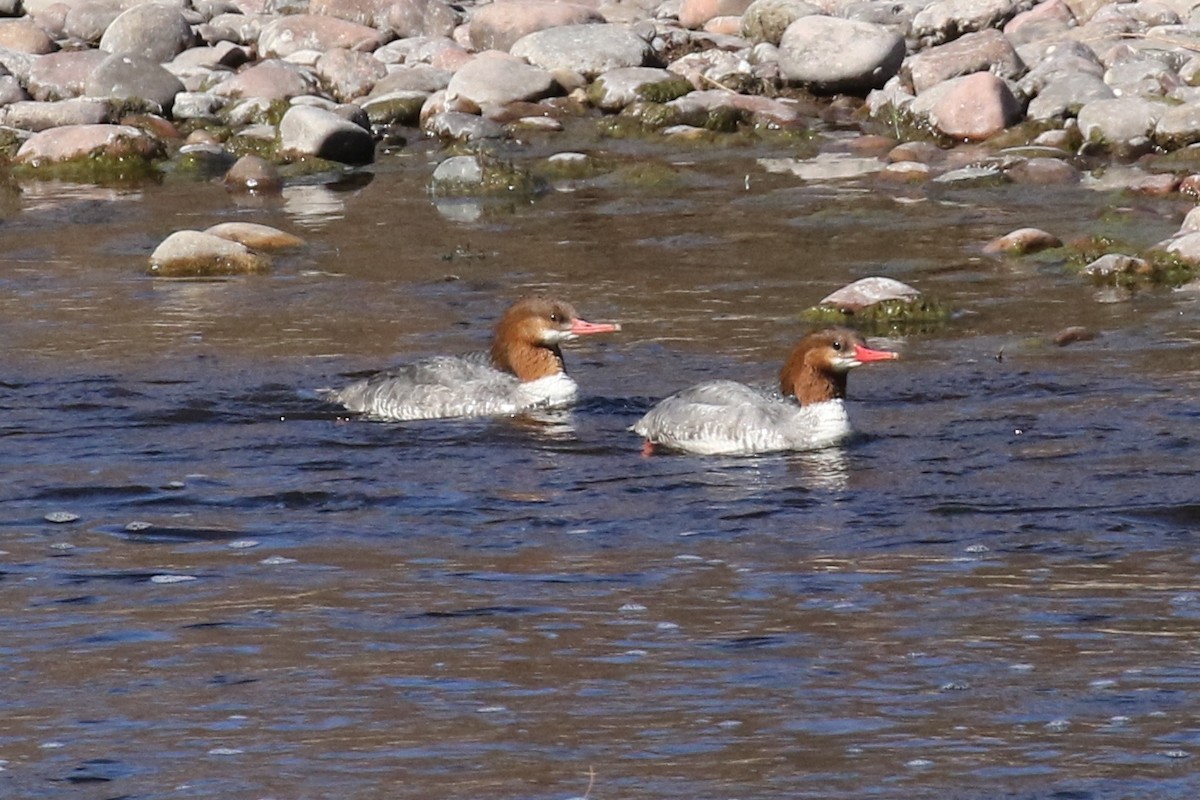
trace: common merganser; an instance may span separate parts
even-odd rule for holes
[[[552,298],[532,297],[516,301],[497,323],[489,353],[433,357],[379,373],[326,394],[326,398],[352,411],[383,420],[406,420],[505,415],[541,408],[554,408],[568,404],[577,396],[577,384],[566,374],[560,345],[580,336],[619,331],[619,324],[594,324],[581,319],[571,304]]]
[[[843,328],[829,328],[806,335],[796,346],[780,372],[779,393],[763,391],[729,380],[709,381],[684,390],[662,400],[631,428],[647,440],[643,453],[652,454],[655,445],[696,454],[746,454],[785,450],[812,450],[832,445],[851,432],[844,404],[848,371],[862,364],[899,358],[898,353],[868,348],[856,332]]]

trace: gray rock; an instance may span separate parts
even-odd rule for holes
[[[668,65],[668,70],[679,75],[689,81],[696,90],[703,90],[715,86],[734,85],[751,75],[750,64],[736,53],[715,49],[686,54]]]
[[[1082,107],[1078,115],[1079,130],[1085,141],[1103,144],[1119,149],[1135,148],[1147,143],[1159,120],[1168,107],[1164,104],[1136,97],[1093,101]]]
[[[1160,146],[1170,150],[1178,149],[1200,141],[1200,105],[1189,103],[1168,108],[1159,119],[1154,129],[1154,140]]]
[[[85,2],[71,7],[66,16],[63,28],[65,34],[93,45],[97,45],[110,25],[122,13],[123,7],[115,0],[105,2],[101,0],[97,2]]]
[[[927,0],[895,0],[891,2],[876,2],[876,0],[854,0],[841,5],[836,14],[847,19],[885,26],[908,39],[911,32],[913,17],[927,4]]]
[[[385,125],[398,124],[412,126],[419,124],[421,110],[431,93],[407,90],[402,90],[379,95],[373,95],[362,103],[362,109],[366,113],[370,123],[374,125]]]
[[[482,185],[484,177],[483,169],[477,158],[473,156],[454,156],[441,161],[432,174],[432,186],[435,192],[452,194],[477,188]]]
[[[1167,252],[1175,255],[1182,260],[1194,265],[1200,265],[1200,233],[1187,233],[1170,240],[1166,247]]]
[[[692,84],[675,73],[664,69],[645,67],[628,67],[608,71],[597,78],[588,90],[588,96],[591,103],[597,107],[607,111],[617,111],[651,94],[657,102],[669,101],[686,94],[693,89]]]
[[[1045,0],[1026,11],[1022,11],[1012,18],[1004,27],[1003,32],[1016,48],[1040,40],[1052,40],[1060,38],[1076,23],[1074,15],[1064,0]]]
[[[46,102],[31,101],[15,102],[0,109],[0,125],[34,132],[62,126],[106,123],[111,121],[111,113],[108,103],[102,100],[75,98],[66,100]]]
[[[32,70],[35,61],[40,61],[46,57],[19,52],[0,47],[0,71],[6,72],[15,76],[24,84],[28,84]]]
[[[989,29],[980,32],[967,34],[949,43],[927,49],[908,58],[904,63],[903,70],[917,94],[945,80],[987,70],[1001,77],[1014,80],[1022,76],[1025,66],[1005,36],[997,30]]]
[[[452,6],[442,0],[394,0],[388,8],[387,23],[398,38],[407,38],[418,36],[432,36],[449,37],[461,21],[461,16]]]
[[[766,42],[778,45],[787,27],[796,20],[802,17],[820,14],[820,9],[804,0],[754,0],[741,16],[741,35],[751,42]]]
[[[293,106],[285,114],[279,126],[280,146],[281,151],[312,156],[348,164],[366,164],[374,160],[374,142],[369,132],[332,112],[313,107]]]
[[[1110,253],[1102,256],[1089,263],[1083,268],[1082,273],[1091,277],[1100,278],[1107,278],[1125,274],[1138,273],[1149,269],[1150,265],[1146,260],[1137,257],[1116,253]]]
[[[921,297],[920,291],[909,285],[894,279],[878,276],[873,276],[858,280],[833,292],[821,300],[818,305],[853,313],[885,301],[896,301],[913,302]]]
[[[264,27],[275,19],[267,14],[245,14],[225,13],[212,18],[206,27],[206,34],[203,38],[208,42],[227,41],[242,45],[256,45]]]
[[[524,36],[513,45],[510,52],[545,70],[571,70],[591,78],[613,69],[624,67],[643,66],[651,59],[652,51],[648,43],[625,26],[605,24],[584,24],[545,29]]]
[[[450,111],[432,114],[424,123],[425,130],[432,135],[447,139],[463,141],[473,141],[504,138],[504,129],[497,123],[472,114]]]
[[[451,105],[463,100],[478,108],[501,106],[520,101],[535,101],[554,94],[558,87],[552,75],[544,69],[526,63],[514,57],[497,53],[477,56],[455,73],[446,88],[446,99]]]
[[[19,102],[27,101],[31,98],[25,91],[17,77],[12,75],[0,75],[0,108]]]
[[[1133,58],[1111,65],[1103,76],[1104,82],[1114,91],[1115,95],[1125,97],[1130,96],[1161,97],[1178,82],[1177,72],[1157,59],[1151,58]]]
[[[173,118],[177,120],[215,120],[219,118],[218,113],[224,105],[226,101],[214,94],[202,92],[182,92],[176,95],[172,111]]]
[[[1026,112],[1029,119],[1042,120],[1074,116],[1088,103],[1115,98],[1115,93],[1098,77],[1085,71],[1059,78],[1045,85],[1030,102]]]
[[[905,54],[904,40],[897,34],[881,26],[866,23],[821,16],[799,18],[788,27],[780,42],[780,67],[784,78],[822,92],[861,93],[881,87],[899,70]]]
[[[152,274],[164,277],[206,277],[261,273],[270,269],[269,257],[254,252],[242,244],[208,233],[190,230],[184,230],[173,233],[160,243],[150,256],[149,267]]]
[[[119,15],[106,29],[100,41],[100,49],[108,53],[119,54],[129,53],[150,61],[161,63],[169,62],[192,43],[192,29],[186,18],[178,8],[159,3],[146,3],[133,6]]]
[[[915,15],[911,31],[914,36],[935,44],[952,40],[964,34],[989,28],[998,27],[1032,4],[1019,0],[936,0]]]
[[[420,91],[428,94],[447,88],[454,73],[424,64],[413,64],[388,69],[388,74],[376,82],[372,95],[389,94],[398,91]]]
[[[156,62],[140,56],[115,52],[98,65],[85,84],[85,94],[95,97],[106,97],[121,100],[144,100],[158,107],[164,113],[170,113],[176,95],[184,90],[182,83],[173,75]]]

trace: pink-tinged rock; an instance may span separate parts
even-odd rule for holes
[[[49,53],[54,50],[53,42],[43,29],[28,18],[0,20],[0,48],[26,53],[38,55]]]
[[[36,165],[97,157],[150,159],[162,155],[163,151],[162,143],[142,130],[129,126],[105,124],[89,124],[53,128],[35,134],[23,143],[17,153],[17,162]]]
[[[1004,254],[1017,255],[1035,253],[1043,250],[1062,246],[1062,241],[1057,237],[1043,230],[1030,227],[1015,230],[991,241],[984,246],[983,251],[989,254]]]
[[[269,257],[254,252],[242,244],[208,233],[191,230],[176,231],[162,241],[150,256],[149,267],[152,274],[164,277],[210,277],[261,273],[270,269]]]
[[[493,49],[507,51],[521,38],[533,32],[568,25],[602,23],[606,20],[598,12],[584,5],[567,2],[551,2],[547,0],[502,0],[476,8],[469,23],[468,30],[471,44],[478,51]]]
[[[256,45],[264,27],[276,19],[275,17],[261,14],[242,14],[224,13],[212,18],[206,27],[208,31],[203,38],[208,42],[215,45],[217,41],[229,41],[242,45]]]
[[[914,183],[929,180],[932,176],[932,171],[928,164],[913,161],[898,161],[887,165],[882,171],[878,173],[878,177],[889,182],[902,183]]]
[[[317,87],[307,71],[297,66],[277,60],[266,60],[244,70],[213,88],[212,93],[220,97],[247,97],[264,98],[269,100],[284,99],[313,93]]]
[[[988,71],[1000,76],[1015,79],[1024,73],[1025,65],[1005,36],[997,30],[990,29],[965,35],[949,43],[927,49],[911,56],[905,60],[902,72],[907,75],[915,92],[919,94],[945,80],[982,71]]]
[[[203,232],[239,243],[254,250],[271,251],[290,249],[302,246],[305,242],[302,238],[278,229],[266,225],[246,222],[227,222],[214,225]]]
[[[283,182],[278,170],[274,165],[257,155],[247,155],[240,158],[226,173],[223,179],[224,186],[230,191],[276,194],[282,190]]]
[[[96,68],[110,55],[100,50],[84,50],[82,51],[62,51],[37,57],[31,65],[27,89],[35,100],[47,101],[65,99],[82,95],[87,81]]]
[[[939,131],[952,138],[970,141],[980,141],[988,138],[1020,120],[1021,116],[1021,106],[1003,80],[988,72],[982,72],[944,82],[945,90],[930,110],[930,121]]]
[[[1179,189],[1182,179],[1172,173],[1162,173],[1160,174],[1147,175],[1130,181],[1127,185],[1126,190],[1134,194],[1152,197],[1165,197],[1173,194]]]
[[[367,53],[356,52],[338,48],[326,52],[317,60],[316,69],[317,75],[333,97],[341,102],[349,102],[370,93],[376,82],[387,76],[387,67]]]
[[[726,16],[734,16],[739,18],[751,4],[751,0],[682,0],[679,10],[679,22],[684,28],[694,29],[702,27],[709,21],[717,17]]]
[[[553,94],[557,89],[557,84],[549,72],[504,53],[489,51],[478,56],[454,74],[446,88],[447,101],[464,100],[481,109],[496,106],[504,106],[517,101],[535,101]]]
[[[264,57],[285,57],[302,50],[313,50],[321,52],[336,48],[370,52],[384,43],[384,36],[374,28],[343,20],[310,14],[296,14],[280,18],[266,25],[259,36],[259,52]]]
[[[403,38],[418,36],[449,37],[461,22],[460,14],[447,3],[442,0],[393,0],[388,7],[387,24],[397,36]]]
[[[1074,15],[1063,0],[1046,0],[1015,16],[1003,27],[1003,33],[1015,45],[1021,45],[1042,38],[1046,38],[1047,34],[1064,32],[1076,23]]]
[[[887,277],[873,276],[858,280],[830,294],[820,301],[819,306],[839,309],[843,311],[853,313],[885,301],[896,301],[913,302],[921,297],[920,291],[902,282]]]
[[[900,143],[890,150],[887,156],[887,160],[892,163],[909,162],[914,162],[926,164],[931,164],[943,157],[942,149],[931,143],[914,141]]]
[[[391,68],[387,75],[376,82],[372,95],[378,95],[401,91],[418,91],[428,94],[447,88],[454,73],[438,69],[431,65],[419,63]]]
[[[385,28],[391,0],[311,0],[308,4],[308,13],[321,16],[326,16],[374,28]]]
[[[698,112],[705,114],[728,110],[742,112],[749,115],[756,124],[790,128],[804,125],[803,116],[795,106],[783,101],[755,95],[745,95],[724,90],[692,91],[684,96],[668,102],[667,106],[682,111],[684,118],[695,118]]]
[[[1081,176],[1079,170],[1070,164],[1060,159],[1044,157],[1037,157],[1021,161],[1005,169],[1005,174],[1016,183],[1031,185],[1059,185],[1075,183],[1079,181]]]

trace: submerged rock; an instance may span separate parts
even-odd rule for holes
[[[203,232],[241,244],[251,249],[271,251],[295,248],[304,245],[304,240],[299,237],[281,230],[262,224],[243,222],[227,222],[212,226]]]
[[[1018,229],[995,239],[986,244],[983,249],[985,253],[994,254],[1003,253],[1013,255],[1029,254],[1052,248],[1061,247],[1063,243],[1059,238],[1043,230],[1031,227]]]
[[[173,232],[151,254],[149,267],[152,274],[163,277],[215,277],[266,272],[270,266],[270,260],[266,256],[256,253],[244,245],[213,234],[190,230]]]

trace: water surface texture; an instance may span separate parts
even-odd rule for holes
[[[755,152],[659,153],[668,182],[594,181],[562,186],[533,203],[434,202],[425,188],[433,165],[424,155],[394,156],[354,180],[291,185],[280,199],[236,200],[216,186],[176,183],[122,190],[35,183],[3,198],[0,321],[6,350],[0,380],[0,682],[0,796],[16,798],[450,798],[1194,798],[1200,787],[1197,531],[1200,526],[1200,327],[1196,292],[1156,289],[1119,302],[1064,271],[1054,255],[999,261],[979,255],[989,238],[1032,223],[1067,239],[1115,229],[1145,245],[1174,232],[1188,206],[1177,200],[1133,200],[1092,187],[893,187],[866,177],[824,182],[765,167]],[[628,427],[660,396],[707,377],[769,382],[804,327],[797,314],[848,281],[875,273],[905,280],[962,312],[946,327],[871,340],[904,353],[901,362],[861,367],[849,379],[856,438],[822,453],[735,458],[643,457]],[[319,402],[314,390],[407,358],[478,349],[511,298],[543,289],[570,299],[589,320],[621,320],[622,333],[575,343],[565,355],[584,397],[574,410],[534,419],[383,424],[347,418]],[[261,222],[299,233],[309,244],[266,275],[225,281],[159,281],[145,275],[146,255],[169,232],[232,220]],[[1086,325],[1098,338],[1058,348],[1049,340],[1065,325]]]

